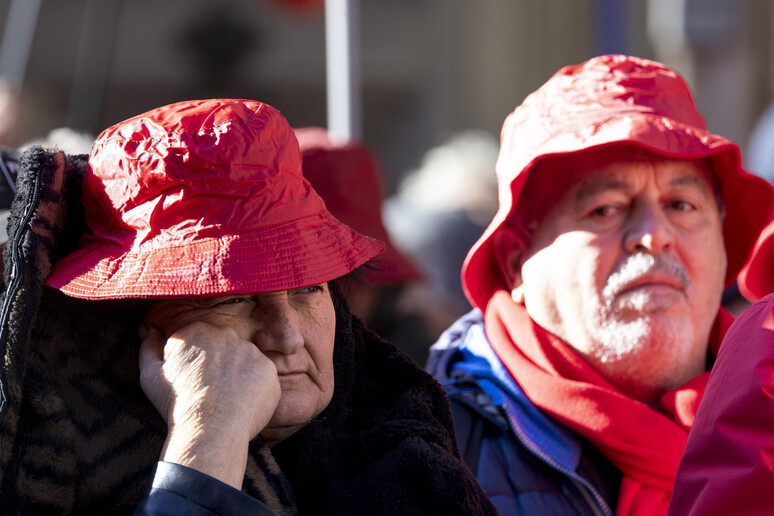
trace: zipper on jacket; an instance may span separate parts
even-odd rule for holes
[[[514,421],[511,414],[503,407],[501,407],[506,416],[506,420],[510,429],[519,442],[536,457],[555,470],[563,474],[573,482],[576,488],[586,500],[590,509],[597,515],[604,516],[614,516],[602,497],[588,481],[571,470],[560,464],[536,445],[525,435]],[[584,491],[594,499],[590,500],[584,496]],[[575,505],[572,498],[569,500]]]
[[[11,243],[12,258],[10,275],[10,280],[0,312],[0,342],[3,346],[3,357],[7,351],[8,339],[8,321],[12,303],[21,281],[19,264],[22,258],[20,248],[22,240],[29,230],[28,226],[37,208],[40,194],[40,175],[36,174],[33,183],[32,197],[25,207],[24,213],[17,226],[17,230]],[[5,380],[1,367],[0,369],[0,417],[3,415],[7,400]]]
[[[583,515],[587,513],[578,501],[578,494],[586,501],[586,505],[596,516],[613,516],[612,512],[602,497],[588,481],[573,471],[563,466],[532,442],[520,429],[505,406],[498,406],[493,404],[490,399],[479,386],[465,388],[449,389],[446,394],[453,397],[458,401],[502,431],[506,433],[510,430],[512,436],[534,456],[549,467],[563,475],[572,482],[577,493],[573,494],[564,483],[558,486],[579,515]],[[487,398],[491,412],[481,408],[480,401],[467,400],[466,394],[479,393]],[[457,379],[445,382],[443,387],[448,387],[461,382]]]
[[[438,355],[435,361],[428,360],[428,364],[435,364],[436,371],[430,368],[432,374],[438,378],[445,378],[442,383],[449,396],[455,395],[458,400],[505,432],[510,429],[512,436],[530,453],[546,465],[569,479],[590,510],[597,516],[614,516],[612,511],[593,485],[575,472],[563,466],[532,442],[522,431],[504,405],[495,405],[490,398],[479,384],[474,376],[468,376],[467,380],[475,386],[471,388],[465,387],[456,389],[451,388],[467,382],[459,377],[450,377],[446,375],[437,375],[438,371],[446,371],[446,367],[438,364],[439,360],[445,362],[448,358],[443,360]],[[500,417],[496,416],[481,408],[479,402],[469,402],[463,394],[467,392],[477,392],[486,397],[490,405]],[[586,512],[580,507],[578,496],[572,496],[564,483],[559,488],[580,515]],[[459,335],[467,335],[474,324],[483,324],[483,319],[479,318],[479,322],[475,322],[458,331]],[[471,317],[469,312],[464,318]],[[494,421],[495,416],[501,423]],[[455,325],[460,324],[461,318]],[[444,354],[449,353],[448,348]]]

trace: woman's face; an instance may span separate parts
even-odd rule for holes
[[[275,443],[287,437],[302,427],[326,408],[332,398],[334,387],[333,352],[335,333],[335,310],[327,283],[287,291],[211,298],[154,300],[149,307],[145,322],[158,328],[166,338],[192,322],[201,322],[233,329],[241,339],[252,343],[275,365],[282,393],[278,406],[269,423],[259,435],[268,443]]]

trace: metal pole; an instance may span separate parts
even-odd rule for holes
[[[67,127],[94,132],[97,128],[104,101],[108,81],[120,5],[120,0],[87,0],[81,29],[67,118]]]
[[[10,5],[1,43],[0,44],[0,76],[4,77],[16,91],[20,91],[22,86],[32,44],[34,39],[36,26],[40,8],[41,0],[13,0]]]
[[[361,112],[359,52],[359,0],[325,0],[327,88],[327,98],[328,128],[332,140],[343,142],[362,139],[362,119]]]

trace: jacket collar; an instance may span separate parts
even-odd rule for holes
[[[571,431],[552,419],[533,404],[494,352],[485,334],[483,316],[480,310],[474,309],[459,320],[441,335],[438,342],[432,346],[427,369],[453,393],[453,384],[471,380],[484,392],[494,406],[500,407],[506,414],[512,428],[525,443],[544,453],[565,468],[574,471],[580,462],[582,448],[577,438]]]

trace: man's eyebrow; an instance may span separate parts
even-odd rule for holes
[[[581,183],[574,195],[576,201],[581,203],[605,191],[617,190],[625,192],[631,190],[631,184],[623,179],[614,177],[610,177]],[[672,178],[669,182],[669,186],[673,188],[694,186],[705,191],[713,191],[712,184],[697,175],[689,173],[685,173]]]
[[[583,182],[580,184],[574,195],[576,201],[581,203],[595,196],[602,192],[612,190],[627,191],[631,190],[631,184],[628,182],[618,178],[611,177],[609,178],[604,178],[599,180]]]
[[[674,187],[691,186],[695,186],[703,190],[707,190],[712,191],[711,183],[696,175],[687,173],[678,176],[670,180],[670,186]]]

